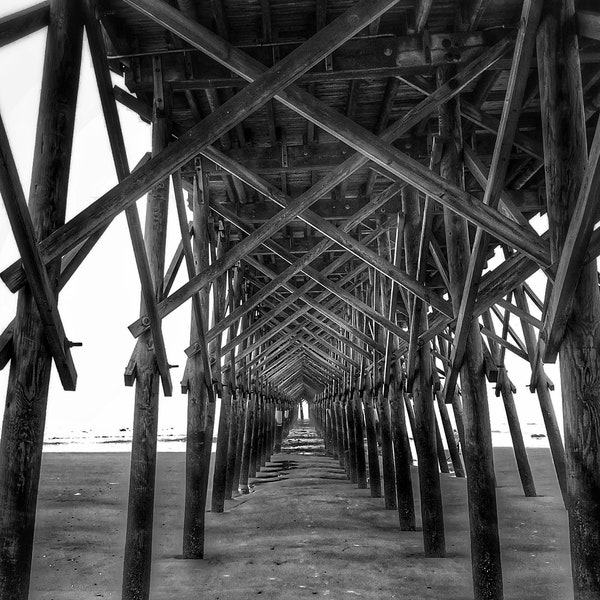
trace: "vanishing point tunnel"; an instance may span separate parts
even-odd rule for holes
[[[16,316],[7,315],[0,338],[0,367],[9,368],[0,450],[0,599],[23,600],[29,596],[46,411],[52,367],[65,390],[76,390],[76,365],[61,313],[60,294],[118,214],[125,213],[141,289],[141,308],[131,306],[131,355],[123,376],[135,397],[123,561],[122,600],[150,598],[159,395],[173,395],[170,360],[186,364],[180,390],[188,397],[182,562],[204,558],[206,509],[221,512],[280,447],[301,406],[305,406],[327,452],[341,462],[353,490],[366,488],[396,513],[397,540],[421,527],[421,560],[450,561],[445,539],[442,469],[448,471],[447,449],[454,474],[465,482],[469,520],[463,544],[470,549],[471,593],[476,600],[503,598],[502,549],[488,397],[490,381],[503,401],[523,495],[536,497],[535,476],[519,425],[515,384],[530,387],[526,402],[539,402],[560,496],[568,518],[573,597],[578,600],[600,599],[600,291],[598,282],[600,170],[600,8],[596,0],[48,0],[0,18],[0,45],[16,44],[39,29],[45,31],[45,52],[29,193],[24,190],[14,156],[15,137],[0,120],[0,191],[19,258],[3,256],[2,281],[18,297]],[[118,182],[85,206],[68,212],[67,202],[80,72],[93,71]],[[129,163],[124,110],[151,125],[151,148]],[[180,347],[166,347],[163,323],[171,313],[192,310]],[[553,406],[551,382],[543,365],[559,358],[563,432]],[[168,212],[179,228],[179,244],[172,257],[165,252]],[[513,384],[505,362],[516,356],[529,371]],[[147,197],[144,228],[135,202]],[[203,593],[200,570],[194,598],[217,598]]]

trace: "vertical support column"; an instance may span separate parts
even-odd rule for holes
[[[146,330],[139,339],[135,349],[136,376],[127,524],[124,557],[123,586],[122,591],[123,600],[148,599],[150,594],[150,585],[157,435],[160,377],[154,353],[154,346],[151,333]],[[148,193],[144,239],[157,302],[162,300],[169,190],[169,178],[158,184]],[[152,151],[154,156],[166,147],[170,134],[169,104],[162,84],[160,59],[155,57],[155,91],[152,126]],[[147,312],[142,298],[141,315]]]
[[[376,498],[380,498],[382,494],[380,469],[375,420],[375,413],[373,405],[373,399],[368,384],[363,393],[363,398],[367,438],[369,476],[370,496]]]
[[[221,388],[221,396],[219,422],[217,433],[217,445],[215,459],[215,467],[213,477],[211,508],[212,512],[223,512],[226,492],[227,463],[231,425],[232,398],[233,392],[231,385],[231,373],[233,366],[230,360],[224,374],[221,373],[221,349],[222,335],[218,334],[214,344],[215,358],[213,379],[217,381],[217,386]],[[219,322],[226,310],[225,301],[225,291],[227,279],[227,274],[223,274],[217,280],[214,290],[214,308],[215,324]],[[217,232],[215,260],[219,259],[226,251],[228,246],[225,233],[220,222]],[[231,289],[229,294],[233,299],[234,293]]]
[[[244,436],[240,476],[240,489],[243,494],[249,494],[249,482],[252,450],[253,434],[255,424],[257,393],[253,390],[247,393],[246,415],[244,429]]]
[[[386,509],[391,510],[397,509],[396,487],[391,424],[391,415],[388,394],[388,382],[383,381],[383,369],[378,370],[377,401],[380,426],[381,440],[384,504]],[[378,301],[375,305],[381,314],[389,315],[389,302],[391,290],[391,286],[387,278],[377,274],[380,285],[375,287],[375,295]],[[377,237],[379,254],[388,260],[394,260],[391,254],[391,242],[389,238],[383,244],[383,236]],[[376,326],[377,336],[379,343],[385,346],[386,342],[386,334],[383,327]],[[382,226],[381,220],[378,219],[378,227]]]
[[[600,392],[596,383],[600,374],[600,295],[596,262],[592,260],[581,272],[560,352],[560,367],[563,404],[567,481],[569,527],[574,594],[575,600],[591,600],[600,596],[600,564],[596,557],[600,554],[600,421]],[[538,59],[546,77],[540,77],[540,94],[544,111],[543,125],[547,197],[552,258],[558,258],[563,245],[571,216],[570,212],[575,205],[587,163],[586,126],[574,2],[570,0],[548,3],[538,38]],[[540,50],[547,53],[543,59],[539,55]],[[553,102],[553,96],[564,108]]]
[[[354,412],[352,398],[352,391],[347,387],[344,393],[346,399],[345,406],[345,413],[347,425],[348,436],[350,481],[353,483],[357,483],[358,479],[357,466],[357,454]]]
[[[231,427],[232,395],[230,373],[231,369],[231,365],[227,365],[223,373],[225,382],[222,387],[221,400],[221,406],[217,437],[217,450],[215,458],[215,467],[213,477],[213,482],[211,504],[211,512],[223,512],[225,503],[226,489],[227,466],[230,431]]]
[[[524,443],[513,393],[514,387],[508,376],[505,366],[499,367],[498,378],[496,385],[496,396],[501,394],[502,396],[512,441],[514,453],[521,482],[525,496],[530,497],[536,497],[536,493],[535,486]],[[503,363],[503,356],[498,346],[493,340],[488,340],[494,361],[499,365]],[[494,323],[488,310],[483,316],[483,321],[485,326],[492,331],[494,330]],[[504,322],[508,327],[508,319]]]
[[[406,424],[401,390],[397,389],[402,385],[397,382],[397,370],[393,375],[390,383],[389,394],[395,461],[396,489],[400,530],[405,531],[414,531],[416,527],[411,468],[412,460]]]
[[[454,438],[454,434],[446,405],[439,389],[439,377],[433,367],[432,371],[434,384],[436,390],[435,394],[439,412],[441,417],[450,456],[456,477],[464,478],[465,476],[464,470],[456,441]]]
[[[229,377],[225,380],[229,388],[231,396],[231,409],[226,470],[225,499],[232,499],[234,487],[238,438],[240,434],[239,421],[240,401],[239,394],[239,390],[236,384],[236,349],[233,347],[228,357],[230,369],[229,370]],[[231,312],[239,305],[242,295],[242,278],[241,269],[237,266],[230,271],[230,302],[229,307]],[[229,340],[233,339],[236,335],[238,328],[238,322],[230,327],[229,334]],[[240,320],[243,328],[243,319]],[[237,481],[235,488],[237,492]]]
[[[414,415],[413,435],[418,458],[419,486],[421,501],[421,513],[423,525],[423,538],[425,555],[433,557],[445,557],[445,537],[442,500],[438,466],[436,433],[437,429],[434,408],[432,370],[432,362],[429,344],[424,344],[417,349],[414,359],[414,380],[411,385],[414,404]],[[414,188],[407,186],[402,193],[403,211],[405,215],[404,236],[404,247],[408,273],[416,277],[417,269],[421,217],[418,202],[418,193]],[[412,317],[415,321],[410,328],[418,334],[427,330],[428,324],[426,306],[416,298],[413,303]]]
[[[390,408],[387,394],[384,394],[383,384],[381,384],[377,393],[380,423],[381,427],[382,463],[383,473],[384,497],[385,508],[389,510],[397,510],[396,490],[395,471],[391,425],[391,419]]]
[[[207,437],[210,390],[207,385],[211,375],[206,373],[202,354],[207,348],[202,349],[187,360],[187,389],[188,397],[187,420],[186,470],[183,547],[183,558],[199,559],[204,557],[204,533],[206,498],[212,436]],[[193,196],[194,256],[197,271],[207,268],[209,252],[208,243],[208,218],[209,206],[204,191],[202,172],[198,172],[194,182]],[[190,341],[199,343],[197,331],[199,326],[203,327],[208,321],[208,289],[204,288],[199,294],[202,315],[198,315],[192,310],[191,330]]]
[[[356,455],[357,467],[357,487],[360,489],[367,489],[367,484],[366,465],[364,443],[364,437],[363,416],[362,405],[360,395],[357,389],[352,389],[352,408],[354,412],[355,436]]]
[[[43,329],[35,301],[26,285],[19,293],[13,336],[13,357],[10,369],[0,445],[0,597],[7,600],[24,600],[28,597],[38,488],[40,475],[44,427],[52,358],[46,347]],[[77,4],[66,0],[51,0],[49,21],[29,201],[29,209],[37,238],[42,240],[64,222],[81,58],[82,23]],[[50,283],[57,289],[60,264],[58,260],[47,266]]]
[[[463,450],[467,475],[467,484],[469,500],[469,514],[474,595],[475,600],[502,600],[503,588],[495,486],[495,482],[487,392],[484,374],[482,342],[477,320],[473,319],[470,326],[464,361],[460,374],[463,396],[465,443]],[[469,239],[466,221],[444,208],[450,284],[450,292],[454,313],[458,315],[470,257]],[[454,183],[462,186],[462,165],[459,158],[462,145],[459,113],[456,98],[439,108],[440,135],[444,145],[440,167],[440,174]],[[446,68],[438,68],[438,84],[443,84],[447,76]]]

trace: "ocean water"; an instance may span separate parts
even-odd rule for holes
[[[88,431],[70,432],[49,437],[44,442],[44,452],[130,452],[132,435],[130,428],[116,432],[100,432]],[[159,431],[157,445],[159,452],[185,452],[186,442],[185,433],[169,429],[164,431]],[[543,424],[530,422],[521,424],[525,447],[542,448],[548,447],[548,441]],[[492,429],[492,442],[495,447],[512,447],[511,437],[506,423],[501,423]],[[216,447],[216,438],[213,438],[213,452]]]

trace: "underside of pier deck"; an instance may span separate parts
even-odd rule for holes
[[[121,591],[123,600],[169,597],[181,579],[198,589],[216,589],[221,577],[239,591],[240,579],[215,554],[257,553],[255,593],[285,598],[308,594],[393,596],[436,597],[501,600],[526,583],[517,566],[541,555],[518,539],[522,508],[545,513],[543,540],[530,546],[552,545],[558,507],[541,491],[548,485],[558,496],[568,522],[571,580],[559,566],[533,587],[541,599],[566,597],[565,580],[577,600],[600,597],[600,291],[598,282],[600,173],[600,10],[592,0],[48,0],[0,18],[0,48],[43,28],[46,47],[29,195],[25,195],[11,137],[0,117],[0,192],[20,259],[3,263],[0,278],[18,298],[16,316],[8,315],[0,336],[0,368],[10,366],[0,446],[0,598],[23,600],[29,595],[46,411],[53,365],[65,391],[77,389],[77,372],[59,295],[116,217],[124,212],[139,281],[140,301],[127,307],[132,349],[122,375],[134,398]],[[81,209],[67,210],[80,74],[94,75],[117,182]],[[182,509],[181,561],[153,561],[153,550],[166,534],[156,516],[158,415],[179,392],[187,396],[186,453],[176,500]],[[517,405],[535,400],[543,416],[556,489],[536,471],[547,474],[547,457],[526,451]],[[506,474],[507,452],[493,453],[489,393],[501,396],[512,443],[515,473]],[[323,446],[320,458],[282,454],[297,418],[308,418]],[[145,153],[133,162],[123,114],[148,122],[152,136]],[[192,308],[177,348],[166,343],[167,316]],[[268,574],[267,556],[282,555],[290,593]],[[560,390],[555,390],[544,365],[560,360]],[[232,519],[244,532],[245,548],[227,536]],[[510,380],[506,364],[521,360],[520,382]],[[551,394],[562,398],[563,431]],[[517,382],[533,394],[525,401],[515,396]],[[183,364],[180,386],[172,382],[173,365]],[[170,247],[169,212],[176,231],[176,250]],[[308,573],[323,586],[300,588]],[[466,498],[466,518],[451,509]],[[347,539],[329,531],[337,520]],[[136,202],[147,202],[143,225]],[[261,529],[253,543],[247,527]],[[372,512],[383,505],[383,521]]]

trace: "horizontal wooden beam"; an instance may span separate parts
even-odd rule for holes
[[[4,17],[0,18],[0,47],[1,47],[20,39],[48,25],[49,20],[50,10],[48,2],[44,1],[30,7]]]
[[[447,49],[443,45],[445,40],[451,40],[457,64],[464,66],[498,39],[498,31],[465,33],[434,33],[399,36],[391,34],[356,37],[330,55],[330,68],[325,67],[324,61],[300,77],[297,82],[302,85],[325,82],[385,79],[415,73],[427,73],[433,66],[447,64]],[[165,80],[173,90],[187,91],[196,90],[242,88],[247,82],[242,76],[232,75],[228,69],[203,56],[193,49],[176,49],[159,52],[132,53],[109,56],[111,60],[125,62],[132,58],[140,58],[141,68],[135,74],[128,69],[125,73],[125,84],[134,93],[150,92],[152,88],[152,78],[150,63],[143,60],[151,55],[159,54],[163,59]],[[258,58],[263,64],[273,66],[273,46],[250,45],[243,48],[249,55]],[[493,67],[503,70],[511,65],[503,60]],[[192,67],[186,70],[184,60]],[[300,42],[292,44],[287,43],[287,48]]]
[[[73,392],[76,388],[77,375],[70,351],[70,343],[67,339],[58,309],[56,295],[47,273],[46,268],[37,247],[34,227],[20,181],[3,121],[0,116],[0,194],[3,200],[32,296],[35,300],[43,327],[47,345],[52,355],[64,389]]]

